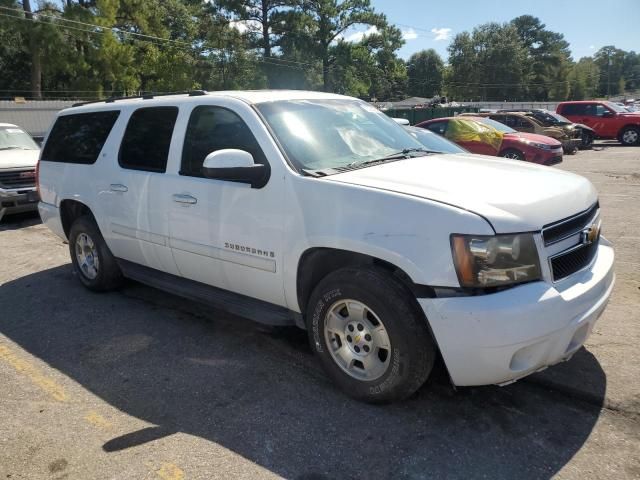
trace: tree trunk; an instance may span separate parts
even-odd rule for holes
[[[264,58],[268,58],[271,57],[271,48],[269,26],[269,0],[262,0],[262,10],[261,14],[262,18],[262,34],[263,40]]]
[[[38,99],[42,99],[42,90],[41,86],[42,76],[42,67],[40,54],[40,50],[36,36],[35,23],[30,3],[30,0],[23,0],[23,7],[26,18],[32,20],[32,26],[28,33],[29,37],[29,42],[28,49],[31,56],[31,93],[33,98]]]

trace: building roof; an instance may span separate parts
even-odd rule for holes
[[[54,120],[56,115],[60,110],[71,106],[75,102],[64,100],[48,100],[40,101],[36,100],[20,102],[9,100],[0,100],[0,122],[14,124],[20,127],[34,137],[44,137]]]
[[[395,102],[392,102],[392,108],[410,108],[419,105],[427,104],[433,100],[429,98],[417,97],[410,97],[403,100]]]

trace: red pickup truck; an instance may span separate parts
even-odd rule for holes
[[[640,113],[632,113],[623,108],[609,101],[570,101],[559,103],[556,110],[558,114],[565,116],[573,122],[584,124],[593,129],[598,138],[607,139],[617,139],[624,145],[640,145]]]

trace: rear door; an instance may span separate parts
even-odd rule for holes
[[[114,158],[109,159],[111,167],[106,170],[105,187],[101,194],[104,213],[108,220],[108,243],[115,256],[132,262],[171,273],[177,272],[168,243],[167,231],[160,231],[161,225],[151,220],[157,209],[156,199],[151,195],[150,186],[152,178],[165,175],[168,156],[178,112],[178,106],[156,106],[138,108],[133,110],[124,130],[119,148],[111,153]]]
[[[587,114],[587,110],[590,104],[586,103],[571,103],[567,104],[562,104],[557,112],[570,120],[575,123],[582,123],[587,125],[586,121],[590,121],[590,119],[585,118]]]

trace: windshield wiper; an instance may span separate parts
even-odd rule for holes
[[[407,148],[402,150],[377,159],[368,160],[364,161],[355,161],[348,164],[347,167],[362,166],[385,162],[385,161],[405,159],[410,158],[411,153],[426,153],[433,154],[442,152],[433,151],[428,149],[422,148]]]

